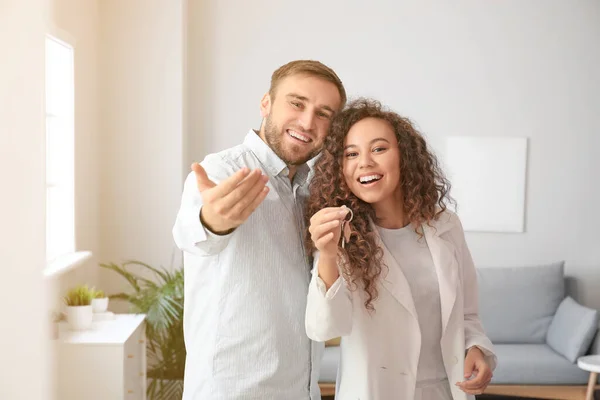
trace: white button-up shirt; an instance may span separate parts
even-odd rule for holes
[[[307,339],[304,324],[310,269],[303,245],[304,224],[303,217],[304,200],[308,194],[308,176],[310,171],[307,165],[300,166],[291,183],[284,162],[251,130],[241,145],[206,157],[201,164],[216,184],[245,166],[251,169],[260,168],[269,178],[269,192],[266,198],[245,223],[228,236],[213,235],[201,225],[199,218],[202,202],[193,171],[186,179],[180,208],[173,231],[175,242],[184,252],[185,293],[184,310],[184,334],[187,352],[183,400],[238,399],[320,400],[318,384],[319,366],[323,345]]]

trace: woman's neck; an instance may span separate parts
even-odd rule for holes
[[[372,204],[376,215],[376,224],[381,227],[387,229],[399,229],[407,226],[409,222],[406,217],[404,210],[403,198],[399,191],[392,195],[377,203]]]

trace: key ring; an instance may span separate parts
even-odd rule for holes
[[[345,231],[348,226],[348,225],[353,219],[353,211],[349,208],[345,206],[343,206],[349,210],[349,213],[347,214],[342,222],[341,227],[341,235],[340,233],[341,239],[341,246],[343,250],[345,248],[346,238]],[[348,216],[350,217],[348,220]],[[349,241],[349,236],[348,239]]]

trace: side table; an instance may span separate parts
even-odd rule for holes
[[[598,373],[600,373],[600,355],[590,355],[581,357],[577,360],[577,364],[580,369],[591,372],[590,373],[587,390],[586,400],[593,400],[595,387],[598,379]]]

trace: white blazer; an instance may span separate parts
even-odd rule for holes
[[[324,341],[341,336],[341,354],[336,385],[336,400],[371,400],[414,399],[417,369],[421,342],[421,335],[414,304],[409,285],[402,271],[381,240],[378,244],[384,249],[383,267],[379,285],[379,298],[373,303],[376,313],[369,313],[364,306],[365,296],[362,290],[350,291],[341,276],[327,292],[317,273],[318,253],[315,258],[312,278],[309,289],[305,323],[308,336],[315,341]],[[441,347],[444,364],[454,400],[475,399],[458,388],[455,383],[464,380],[464,362],[466,350],[475,345],[482,349],[491,368],[495,368],[497,360],[491,342],[485,334],[478,315],[478,293],[476,271],[467,245],[459,218],[454,213],[445,212],[430,226],[424,225],[423,229],[432,257],[438,277],[441,303],[442,329]]]

